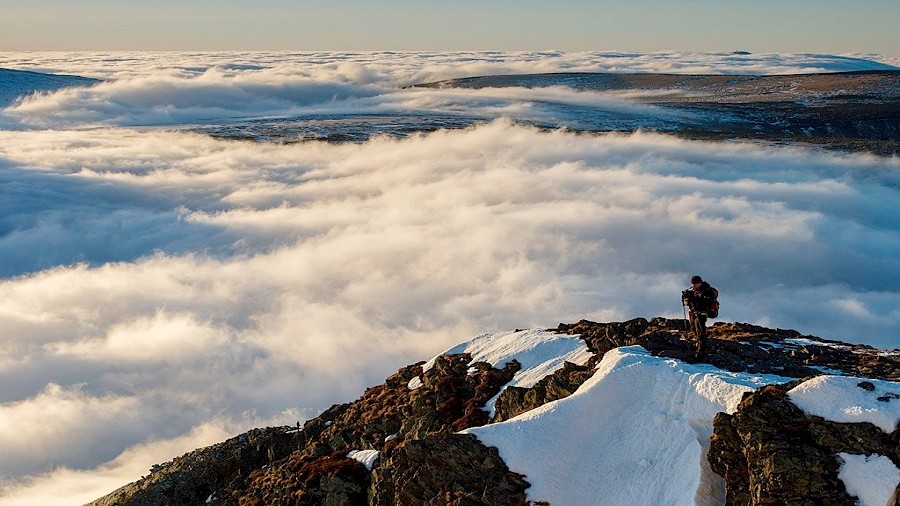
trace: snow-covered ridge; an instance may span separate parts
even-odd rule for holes
[[[819,416],[828,420],[843,423],[867,422],[877,426],[888,434],[898,429],[898,420],[900,420],[900,383],[872,379],[866,380],[852,377],[824,375],[812,379],[801,384],[788,392],[791,401],[810,415]]]
[[[734,413],[744,395],[768,384],[787,383],[791,378],[768,374],[729,372],[708,364],[692,364],[655,356],[640,346],[627,346],[607,351],[592,377],[570,396],[541,406],[506,421],[463,430],[478,437],[486,445],[496,447],[511,470],[525,475],[531,484],[528,499],[556,504],[722,504],[725,500],[725,481],[711,470],[706,458],[716,413]],[[900,413],[900,383],[843,376],[820,376],[802,383],[789,392],[790,399],[806,412],[839,422],[869,422],[889,433],[897,429]],[[578,357],[572,362],[585,363],[591,352],[564,338],[579,338],[537,330],[483,334],[448,350],[444,354],[471,353],[473,362],[486,361],[499,368],[516,358],[524,367],[510,384],[527,387],[561,367],[563,357]],[[842,478],[849,491],[892,489],[900,484],[900,471],[886,458],[842,456]],[[802,338],[783,339],[785,347],[808,346],[850,347]],[[856,494],[864,505],[884,493]],[[422,366],[426,371],[434,364],[434,358]],[[882,483],[883,478],[897,476],[892,483]],[[486,408],[493,414],[493,398]],[[878,471],[866,474],[867,467]]]
[[[466,430],[490,446],[495,446],[513,471],[525,474],[532,485],[528,496],[533,500],[544,500],[554,504],[597,504],[597,490],[602,490],[604,504],[710,504],[718,504],[722,480],[711,472],[705,459],[714,416],[719,411],[733,412],[743,394],[765,384],[783,382],[789,379],[777,376],[726,372],[706,364],[692,365],[677,360],[654,357],[641,347],[631,346],[607,352],[593,376],[571,396],[545,405],[504,422]]]
[[[514,360],[521,364],[521,369],[515,373],[513,379],[484,407],[492,418],[496,400],[506,387],[514,386],[524,388],[530,388],[544,378],[562,367],[565,362],[581,365],[587,362],[593,355],[588,349],[586,343],[577,336],[560,334],[538,329],[482,334],[450,349],[437,356],[467,353],[471,355],[471,363],[486,362],[496,368],[501,369]],[[431,370],[438,356],[423,364],[423,371]],[[414,389],[422,384],[415,378],[409,382],[409,388]]]

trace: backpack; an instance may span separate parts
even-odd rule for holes
[[[707,312],[707,316],[710,318],[717,318],[719,311],[720,306],[718,300],[718,290],[710,286],[710,288],[714,296],[712,300],[710,301]]]

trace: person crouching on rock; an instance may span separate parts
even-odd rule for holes
[[[697,341],[697,359],[706,358],[707,348],[707,337],[706,322],[709,317],[714,318],[718,316],[718,291],[700,278],[700,276],[696,275],[691,278],[691,288],[682,292],[682,304],[689,309],[690,327]]]

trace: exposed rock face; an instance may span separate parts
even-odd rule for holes
[[[840,463],[836,454],[843,452],[857,454],[878,454],[887,456],[900,467],[900,430],[888,435],[871,423],[838,423],[807,416],[789,400],[786,392],[800,382],[793,382],[783,385],[770,385],[746,396],[735,415],[720,413],[716,416],[708,459],[713,470],[726,478],[726,505],[799,504],[856,505],[857,499],[849,495],[838,477]]]
[[[565,362],[563,367],[545,378],[533,387],[525,388],[511,386],[504,390],[495,403],[495,414],[491,421],[492,423],[507,420],[549,402],[567,397],[576,391],[593,373],[596,362],[596,356],[585,365],[579,365]]]
[[[439,356],[427,372],[418,363],[401,369],[381,385],[370,388],[355,402],[333,406],[300,428],[258,429],[216,445],[190,453],[153,469],[150,475],[92,503],[98,505],[222,504],[251,506],[274,504],[458,504],[527,504],[528,478],[510,471],[495,449],[484,446],[474,436],[454,434],[462,429],[504,420],[574,393],[594,372],[596,364],[609,349],[638,344],[657,356],[693,361],[693,343],[686,334],[683,320],[637,318],[626,322],[560,324],[556,331],[580,336],[595,355],[584,365],[567,363],[529,388],[506,388],[498,398],[493,421],[482,407],[508,383],[521,365],[513,360],[501,370],[484,363],[471,364],[469,354]],[[840,424],[805,415],[784,393],[793,385],[769,386],[746,396],[734,415],[717,415],[708,459],[713,470],[725,478],[728,504],[855,504],[838,477],[839,452],[886,455],[900,467],[900,431],[889,435],[869,424]],[[808,378],[828,371],[900,382],[900,354],[825,340],[790,330],[771,329],[742,323],[717,323],[710,328],[708,363],[725,370],[776,374],[783,377]],[[351,450],[376,450],[380,452],[372,470],[347,456]],[[875,387],[862,381],[859,388]]]
[[[801,334],[795,330],[772,329],[744,323],[717,322],[709,328],[708,356],[705,361],[719,368],[736,372],[766,373],[799,378],[820,375],[824,369],[848,375],[900,381],[900,354],[888,354],[866,345],[852,345]],[[613,348],[631,345],[640,345],[655,355],[677,358],[692,361],[693,339],[685,333],[685,321],[657,318],[647,321],[641,317],[626,322],[598,323],[583,320],[575,324],[560,324],[557,330],[564,333],[581,335],[591,350],[600,355]]]
[[[373,471],[373,479],[378,485],[374,487],[372,504],[387,506],[416,506],[424,504],[443,505],[529,505],[524,492],[529,485],[521,475],[510,472],[495,448],[488,448],[481,444],[475,436],[466,434],[436,434],[412,441],[395,449],[384,465]]]
[[[164,465],[146,477],[92,503],[98,506],[134,504],[182,505],[187,504],[223,504],[257,505],[282,504],[366,504],[369,497],[395,497],[381,488],[406,484],[403,470],[393,473],[395,465],[408,465],[413,469],[429,465],[425,462],[413,464],[412,459],[426,456],[427,452],[414,450],[421,444],[442,447],[450,457],[439,461],[450,466],[455,457],[457,468],[477,469],[478,464],[486,467],[473,475],[483,481],[483,502],[474,502],[473,495],[450,486],[447,475],[432,464],[430,482],[417,470],[416,479],[422,480],[422,493],[441,493],[434,500],[443,505],[444,491],[451,494],[453,504],[504,504],[492,496],[493,483],[498,484],[497,497],[523,497],[527,482],[507,469],[494,450],[481,445],[472,435],[444,440],[427,438],[488,423],[488,415],[482,408],[519,369],[517,361],[497,370],[486,363],[471,364],[467,354],[438,357],[432,368],[423,373],[421,363],[402,368],[382,385],[370,388],[356,402],[332,406],[318,417],[306,423],[302,430],[266,429],[258,434],[251,432],[215,446],[193,452]],[[398,478],[371,481],[369,471],[360,463],[346,457],[350,450],[380,450],[383,462],[378,467],[380,474]],[[395,499],[411,504],[423,504],[407,492],[400,491]],[[418,375],[423,385],[411,390],[407,384]],[[392,457],[397,450],[401,452],[396,464]],[[246,455],[245,446],[257,452]]]
[[[366,504],[367,492],[370,480],[368,471],[363,464],[347,457],[341,452],[331,456],[302,456],[298,453],[292,454],[289,458],[270,469],[258,470],[251,474],[248,488],[233,490],[231,498],[224,497],[211,503],[228,503],[234,498],[242,506],[256,506],[301,504],[305,505],[324,504],[345,505]]]
[[[108,506],[129,504],[140,505],[166,505],[203,504],[215,491],[240,486],[252,471],[288,456],[294,451],[299,441],[300,433],[287,427],[255,429],[221,443],[191,452],[160,466],[154,466],[149,475],[91,503],[95,506]]]

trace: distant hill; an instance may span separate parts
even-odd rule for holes
[[[637,318],[626,322],[561,324],[555,329],[518,330],[480,335],[429,360],[403,368],[352,403],[336,405],[302,426],[257,429],[154,467],[147,476],[90,504],[95,506],[221,504],[463,505],[720,504],[894,504],[900,485],[900,352],[825,340],[797,332],[737,323],[718,323],[711,328],[708,360],[696,361],[683,320]]]
[[[88,86],[101,82],[95,79],[77,76],[50,74],[27,71],[6,69],[0,68],[0,108],[6,107],[13,103],[18,97],[32,94],[39,91],[46,92],[69,87]]]
[[[651,123],[641,128],[666,132],[688,138],[712,140],[731,139],[752,139],[775,142],[799,142],[852,151],[868,151],[881,155],[900,155],[900,70],[885,70],[785,75],[707,75],[632,73],[561,73],[483,76],[449,80],[419,85],[431,88],[465,88],[469,89],[514,87],[535,88],[562,86],[585,92],[598,92],[656,106],[679,114],[662,123]],[[583,122],[590,131],[591,119],[586,117]]]

